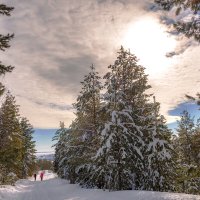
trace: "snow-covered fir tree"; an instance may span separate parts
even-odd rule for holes
[[[70,126],[70,130],[66,131],[62,128],[55,134],[54,140],[59,140],[56,144],[56,148],[54,166],[56,171],[58,172],[59,176],[69,179],[71,183],[78,182],[81,184],[86,184],[86,180],[88,179],[88,175],[87,171],[91,164],[91,159],[95,154],[99,145],[99,137],[97,133],[98,128],[100,123],[99,114],[98,114],[100,107],[100,91],[102,88],[99,77],[98,72],[95,71],[95,66],[91,65],[89,74],[85,76],[83,81],[81,83],[82,89],[77,99],[77,101],[74,105],[76,117]],[[60,133],[64,132],[64,134]]]
[[[36,152],[35,145],[35,141],[33,141],[33,135],[34,131],[32,126],[27,119],[23,117],[20,122],[22,134],[22,161],[21,159],[22,165],[22,170],[21,168],[22,174],[22,178],[26,178],[29,176],[31,176],[35,166],[35,162],[36,158],[35,154]]]
[[[86,152],[86,148],[87,148],[84,143],[84,139],[82,137],[81,133],[79,129],[77,118],[71,123],[69,132],[67,136],[67,139],[65,143],[64,156],[62,162],[62,163],[65,167],[66,177],[70,182],[71,183],[80,183],[83,178],[83,174],[81,174],[80,168],[84,169],[83,167],[85,164],[86,163],[85,156],[82,152]]]
[[[195,159],[196,163],[200,168],[200,118],[198,118],[196,124],[195,128],[195,132],[193,136],[193,148],[194,154],[196,158]],[[200,174],[199,175],[200,177]]]
[[[63,154],[65,150],[65,146],[66,144],[64,143],[68,141],[65,141],[65,139],[68,129],[65,128],[64,122],[60,122],[60,127],[56,132],[52,140],[53,141],[57,141],[55,142],[57,143],[52,146],[55,147],[55,154],[54,161],[53,166],[54,164],[54,170],[60,177],[64,178],[65,174],[64,171],[63,166],[60,165],[60,164],[62,160],[64,155]]]
[[[83,81],[81,83],[82,89],[77,99],[77,102],[73,105],[76,110],[76,118],[72,127],[72,131],[74,134],[72,145],[77,147],[73,150],[75,150],[77,155],[73,158],[76,160],[76,173],[79,173],[77,181],[81,184],[86,184],[88,177],[88,169],[91,165],[91,158],[95,155],[97,150],[99,146],[99,136],[97,131],[99,126],[100,126],[101,120],[99,117],[100,103],[100,93],[102,86],[100,81],[100,77],[96,71],[94,66],[92,64],[89,74],[85,76]]]
[[[193,149],[193,142],[192,138],[195,132],[195,129],[194,116],[193,119],[187,111],[183,111],[180,122],[179,120],[178,122],[178,126],[177,131],[179,138],[179,145],[181,157],[182,162],[189,164],[189,165],[195,162],[197,162],[197,158]]]
[[[96,186],[100,188],[107,188],[113,190],[118,190],[134,188],[135,189],[149,189],[164,190],[167,179],[163,180],[166,175],[164,170],[159,170],[155,163],[159,159],[160,164],[165,162],[171,159],[170,152],[170,146],[164,136],[160,136],[164,133],[153,124],[153,120],[156,121],[150,115],[152,111],[152,107],[149,102],[149,98],[151,95],[146,94],[145,91],[150,88],[147,82],[147,75],[145,75],[143,67],[137,64],[137,58],[129,52],[124,50],[122,46],[114,65],[109,66],[111,71],[105,75],[107,92],[104,99],[106,102],[105,108],[107,116],[107,120],[101,130],[99,130],[101,134],[101,145],[94,159],[94,163],[93,168],[90,173],[90,181]],[[169,165],[164,165],[162,169],[165,167],[169,167]],[[153,178],[153,182],[149,182]],[[162,125],[164,126],[164,121]],[[168,131],[166,127],[164,128]]]
[[[176,150],[178,158],[177,173],[178,173],[177,186],[177,190],[181,192],[197,194],[199,194],[200,188],[200,166],[199,157],[200,153],[199,126],[199,119],[195,125],[194,117],[192,118],[188,112],[185,110],[182,114],[180,121],[178,121],[178,125],[177,132],[178,136],[176,139]]]
[[[139,65],[136,56],[125,50],[121,47],[116,60],[113,65],[108,66],[110,71],[105,76],[105,92],[102,101],[100,97],[101,85],[100,78],[92,65],[91,70],[82,83],[82,89],[74,106],[76,110],[76,117],[70,127],[69,131],[62,136],[59,135],[56,146],[55,167],[60,177],[69,178],[71,183],[77,182],[84,186],[89,187],[106,188],[112,190],[139,189],[149,190],[166,191],[171,190],[174,186],[171,178],[174,166],[173,159],[173,149],[170,143],[171,134],[166,125],[164,117],[159,114],[159,103],[152,100],[151,95],[146,92],[151,86],[148,83],[147,75],[144,72],[145,68]]]
[[[139,73],[141,76],[141,70],[136,74],[134,74],[136,64],[136,60],[135,56],[132,56],[129,52],[125,52],[123,48],[120,49],[119,55],[114,65],[108,66],[111,72],[107,73],[105,77],[106,81],[105,86],[107,89],[104,100],[106,101],[105,109],[107,116],[106,122],[100,131],[101,135],[101,146],[96,155],[93,168],[91,179],[94,183],[96,185],[101,188],[108,188],[114,190],[119,190],[131,188],[134,183],[133,174],[131,163],[135,158],[135,165],[139,163],[142,156],[140,149],[142,146],[142,144],[136,144],[137,142],[141,143],[141,135],[142,133],[139,127],[136,125],[132,115],[132,108],[131,101],[132,99],[130,91],[133,89],[133,85],[140,79]],[[138,130],[136,137],[131,129],[135,127]],[[137,152],[134,156],[132,152],[135,150]]]
[[[21,155],[22,145],[22,134],[19,119],[19,108],[17,104],[16,106],[15,98],[9,93],[7,93],[6,98],[1,107],[0,112],[0,156],[0,164],[4,166],[5,166],[6,171],[6,175],[11,172],[12,172],[19,176],[20,178],[21,174],[20,171],[21,167],[22,153]]]
[[[150,110],[149,114],[147,118],[146,125],[147,129],[145,133],[145,142],[144,159],[144,164],[143,179],[141,187],[146,190],[165,191],[174,190],[174,183],[173,178],[175,175],[174,171],[175,167],[174,156],[174,152],[173,147],[170,140],[172,135],[171,131],[167,127],[165,120],[163,116],[159,114],[159,110],[160,106],[158,102],[156,102],[154,96],[154,102],[149,104]]]
[[[174,24],[174,25],[176,29],[179,33],[183,33],[186,37],[193,37],[196,41],[200,42],[200,4],[199,0],[155,0],[155,2],[165,10],[169,11],[171,10],[175,11],[175,14],[181,16],[181,15],[184,16],[184,11],[186,14],[186,10],[189,13],[187,17],[188,18],[177,17],[177,19]]]
[[[5,35],[0,34],[0,50],[2,51],[4,51],[11,46],[9,44],[10,40],[15,36],[13,34],[9,34]],[[3,4],[0,4],[0,14],[3,15],[10,16],[11,11],[15,8],[11,7],[10,7]],[[10,72],[14,69],[13,68],[12,66],[7,66],[3,64],[2,63],[0,60],[0,78],[3,75],[5,75],[5,73]],[[5,88],[1,82],[0,83],[0,95],[2,95],[5,89]]]
[[[33,140],[33,128],[30,124],[26,118],[21,118],[19,112],[19,107],[20,106],[16,105],[15,97],[8,92],[6,96],[5,95],[5,100],[2,104],[0,110],[0,169],[0,184],[10,184],[11,178],[9,174],[12,174],[14,179],[21,178],[25,178],[29,175],[32,175],[32,173],[35,169],[35,143]]]
[[[186,97],[190,100],[194,101],[197,105],[200,105],[200,93],[198,93],[197,92],[196,97],[190,96],[191,95],[186,95]]]

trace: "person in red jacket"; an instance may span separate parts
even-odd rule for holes
[[[41,181],[42,181],[44,176],[44,172],[42,171],[40,174]]]

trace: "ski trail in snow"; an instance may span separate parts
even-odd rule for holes
[[[84,189],[75,184],[68,184],[67,180],[62,180],[56,177],[55,174],[46,173],[44,177],[46,179],[43,181],[33,181],[33,177],[29,180],[21,180],[17,182],[16,186],[12,187],[13,186],[7,186],[4,188],[0,188],[0,200],[123,200],[180,200],[200,200],[200,195],[192,195],[173,193],[162,192],[144,191],[122,191],[112,192],[104,191],[96,189]]]
[[[55,182],[59,181],[59,178],[57,181],[55,177],[56,177],[55,174],[46,174],[46,177],[44,177],[48,180],[41,181],[37,180],[38,181],[34,181],[32,177],[30,180],[22,180],[18,181],[15,187],[11,187],[11,186],[6,189],[8,190],[1,194],[1,190],[0,193],[0,200],[54,200],[52,199],[56,200],[57,199],[55,195],[53,193]]]
[[[52,199],[56,200],[58,195],[56,191],[55,190],[55,184],[54,184],[56,180],[50,180],[52,181],[46,180],[48,181],[36,182],[34,189],[33,187],[33,190],[31,196],[32,196],[30,200],[34,199],[37,200],[41,199],[41,200],[45,199],[43,200],[54,200]],[[23,200],[25,200],[24,198]]]
[[[50,174],[50,179],[47,174],[46,177],[47,180],[41,181],[30,181],[30,187],[28,188],[23,192],[22,192],[16,200],[55,200],[58,198],[58,194],[55,190],[56,186],[61,180],[55,178],[55,175]]]
[[[47,194],[46,188],[42,187],[46,184],[38,183],[40,182],[35,182],[35,183],[31,185],[30,192],[29,189],[24,191],[25,192],[22,192],[16,200],[35,200],[39,199],[44,200],[42,199],[46,200],[50,200]]]

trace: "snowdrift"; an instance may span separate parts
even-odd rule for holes
[[[105,191],[97,189],[84,189],[79,186],[75,184],[68,184],[68,182],[64,180],[57,178],[55,174],[50,173],[46,173],[46,177],[44,177],[44,181],[33,181],[33,179],[26,180],[22,180],[18,181],[14,187],[8,186],[0,188],[0,200],[200,200],[200,196],[196,195],[191,195],[176,193],[159,192],[145,191],[119,191],[113,192]]]

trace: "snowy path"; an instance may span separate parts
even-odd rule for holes
[[[19,180],[15,187],[9,186],[4,188],[0,188],[0,200],[200,200],[200,196],[172,193],[149,192],[145,191],[131,191],[111,192],[99,190],[92,189],[83,189],[76,185],[71,185],[67,183],[67,181],[57,178],[52,174],[46,174],[45,176],[46,180],[42,181],[24,180]]]

